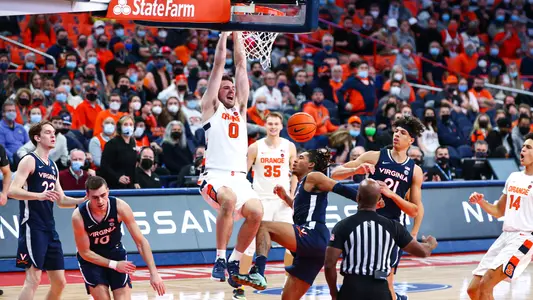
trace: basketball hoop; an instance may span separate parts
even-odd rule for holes
[[[267,32],[247,31],[243,31],[242,34],[241,42],[245,50],[246,56],[248,60],[259,60],[262,67],[266,70],[271,66],[271,53],[273,44],[279,33],[277,32]],[[238,4],[232,7],[234,15],[246,16],[285,16],[285,13],[279,10],[268,7],[260,6],[254,4],[248,5]]]

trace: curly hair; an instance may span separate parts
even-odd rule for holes
[[[403,117],[399,119],[394,122],[394,126],[398,127],[402,127],[404,129],[408,131],[412,138],[419,137],[420,137],[422,133],[425,129],[424,125],[418,118],[410,116],[403,116]]]
[[[331,154],[329,150],[325,148],[318,148],[320,149],[316,149],[307,151],[309,159],[310,162],[315,164],[313,170],[325,173],[330,164],[331,158]]]

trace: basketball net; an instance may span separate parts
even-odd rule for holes
[[[258,60],[265,70],[271,67],[271,53],[273,44],[279,33],[275,32],[265,32],[243,31],[241,37],[241,42],[245,50],[246,56],[248,60]],[[251,15],[261,15],[280,16],[284,16],[285,12],[268,7],[259,6],[253,4],[249,5],[238,5],[234,7],[234,14]]]

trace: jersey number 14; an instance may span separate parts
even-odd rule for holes
[[[513,209],[518,210],[520,207],[521,196],[514,197],[516,196],[511,194],[509,198],[510,198],[509,209]]]

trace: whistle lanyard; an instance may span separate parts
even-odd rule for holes
[[[445,177],[447,181],[451,181],[452,179],[451,172],[449,169],[447,174],[437,163],[436,166],[439,170]]]

